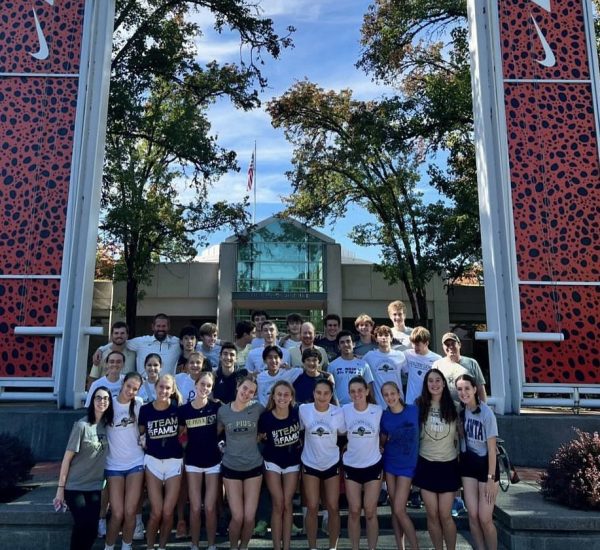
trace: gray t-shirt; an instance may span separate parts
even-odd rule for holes
[[[218,425],[223,427],[226,437],[226,445],[222,461],[223,466],[236,471],[247,471],[261,466],[264,460],[258,448],[257,437],[257,426],[259,417],[265,409],[258,401],[252,401],[242,412],[232,411],[231,403],[221,406],[217,414]]]
[[[497,423],[493,412],[490,407],[483,403],[479,403],[480,413],[474,413],[466,407],[464,411],[464,435],[466,448],[471,451],[482,457],[488,454],[487,440],[498,435]]]
[[[83,418],[74,423],[66,449],[76,453],[71,462],[65,486],[65,490],[90,491],[101,490],[103,486],[105,462],[108,451],[108,441],[104,424],[97,424],[91,425],[87,422],[87,418]]]
[[[478,363],[475,359],[468,357],[461,356],[458,363],[465,368],[468,372],[475,380],[478,385],[485,385],[485,379],[483,375],[482,371]]]

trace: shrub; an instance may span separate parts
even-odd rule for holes
[[[0,436],[0,491],[4,491],[13,488],[16,484],[29,478],[31,470],[35,464],[32,451],[29,446],[25,444],[16,436],[3,432]]]
[[[600,438],[598,432],[590,433],[575,429],[577,437],[568,443],[562,445],[551,460],[548,469],[542,476],[540,481],[543,495],[547,498],[557,501],[571,508],[594,510],[600,510]]]

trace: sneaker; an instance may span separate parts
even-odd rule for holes
[[[423,505],[420,493],[419,491],[415,491],[411,493],[408,503],[408,507],[416,509],[421,509]]]
[[[199,547],[197,545],[193,544],[190,546],[190,550],[199,550]]]
[[[188,536],[187,525],[185,521],[186,520],[179,520],[177,524],[176,530],[176,534],[175,538],[177,539],[181,539],[189,537]]]
[[[305,534],[304,529],[300,527],[299,527],[292,523],[291,530],[291,536],[293,537],[297,536],[301,536]]]
[[[122,542],[121,550],[132,550],[132,543],[130,543]]]
[[[107,527],[106,518],[100,518],[98,522],[98,530],[97,534],[98,538],[104,538],[106,535],[106,531]]]
[[[259,521],[258,521],[254,529],[253,534],[254,536],[259,537],[266,537],[268,533],[268,525],[266,521],[262,520],[261,520]]]
[[[452,511],[451,513],[453,517],[457,517],[462,514],[467,512],[463,499],[459,497],[455,497],[453,502]]]
[[[144,540],[145,537],[144,526],[142,522],[138,522],[140,523],[136,523],[136,524],[133,535],[133,540]]]

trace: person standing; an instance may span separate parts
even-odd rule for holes
[[[293,521],[292,500],[299,480],[301,446],[299,414],[294,401],[294,389],[288,381],[278,381],[272,387],[266,409],[260,417],[258,425],[259,438],[264,442],[263,453],[266,483],[271,495],[271,516],[270,523],[274,550],[289,550],[291,541]]]
[[[170,326],[170,322],[169,318],[166,314],[160,313],[153,318],[151,335],[141,336],[127,340],[126,345],[127,349],[135,351],[137,355],[136,363],[137,371],[144,376],[144,361],[148,354],[152,353],[156,353],[161,356],[163,365],[163,374],[175,374],[177,363],[181,353],[180,339],[169,334]],[[111,347],[111,343],[99,348],[94,356],[94,360],[100,359],[102,353]]]
[[[337,336],[341,329],[341,319],[339,315],[335,314],[328,314],[324,320],[324,326],[325,332],[323,336],[315,340],[316,345],[324,349],[327,353],[329,364],[339,356],[339,349],[337,341]]]
[[[263,468],[263,459],[258,447],[257,439],[259,418],[265,408],[255,399],[257,385],[253,377],[249,376],[239,381],[235,400],[228,404],[220,407],[217,417],[219,433],[224,433],[226,438],[221,467],[225,489],[231,512],[231,520],[229,526],[230,548],[246,550],[254,529],[255,517],[262,482]]]
[[[122,369],[124,368],[125,357],[123,353],[119,351],[110,351],[106,358],[106,375],[93,382],[88,392],[84,406],[87,407],[91,404],[91,398],[96,388],[101,387],[105,387],[109,389],[112,398],[115,399],[118,395],[121,389],[123,381]]]
[[[354,352],[354,343],[352,333],[346,330],[343,330],[338,333],[337,340],[340,356],[330,363],[328,371],[333,377],[335,385],[335,393],[340,405],[350,403],[351,399],[348,390],[349,381],[356,376],[363,376],[372,391],[373,376],[370,368],[364,359],[355,357]]]
[[[156,384],[161,373],[162,365],[162,358],[157,353],[150,353],[145,358],[144,363],[145,375],[142,376],[143,380],[142,385],[137,395],[142,399],[144,404],[148,403],[156,399]]]
[[[308,349],[315,349],[320,354],[321,360],[321,367],[326,370],[329,363],[328,356],[325,350],[321,347],[315,345],[315,328],[313,324],[309,322],[306,322],[302,324],[300,332],[300,343],[293,347],[289,348],[290,360],[290,365],[293,367],[303,367],[302,356],[303,352]]]
[[[493,412],[487,404],[479,400],[476,381],[471,375],[465,374],[457,378],[456,385],[462,407],[460,416],[463,426],[460,465],[463,489],[467,506],[470,530],[477,548],[484,548],[488,550],[497,550],[497,534],[493,519],[493,513],[499,486],[499,468],[497,459],[496,442],[498,434],[497,422]]]
[[[360,550],[360,526],[361,510],[364,509],[368,550],[377,549],[378,532],[377,503],[382,484],[383,468],[379,437],[382,409],[369,394],[368,385],[362,377],[354,377],[349,384],[349,392],[353,402],[342,406],[348,441],[346,450],[342,456],[344,471],[346,494],[349,508],[348,529],[352,550]]]
[[[475,379],[477,386],[478,399],[483,402],[487,401],[487,396],[485,384],[486,382],[480,367],[478,363],[475,359],[467,357],[461,355],[461,342],[459,336],[450,331],[442,336],[442,344],[445,357],[438,360],[434,363],[433,367],[442,371],[448,383],[454,401],[458,401],[458,396],[455,386],[455,379],[462,374],[468,374]]]
[[[236,324],[234,345],[236,350],[236,366],[239,368],[243,368],[248,354],[252,348],[251,343],[256,336],[256,327],[252,321],[241,321]]]
[[[362,357],[367,353],[377,348],[378,347],[373,337],[374,322],[370,316],[365,314],[361,314],[356,319],[354,324],[358,335],[358,339],[355,345],[354,352],[357,357]]]
[[[460,487],[457,440],[458,436],[458,415],[443,374],[437,369],[430,369],[425,376],[421,395],[418,400],[420,429],[420,444],[418,460],[413,483],[421,489],[421,493],[426,509],[428,530],[435,550],[443,550],[444,541],[448,550],[454,550],[456,546],[456,527],[451,513],[454,494]]]
[[[397,300],[388,304],[388,315],[393,324],[392,331],[392,347],[397,350],[403,351],[412,347],[410,340],[410,336],[413,329],[405,325],[406,315],[406,307],[402,301]]]
[[[339,499],[340,487],[340,450],[337,444],[339,435],[344,434],[346,430],[343,413],[340,407],[331,404],[333,396],[333,385],[330,380],[322,379],[317,382],[314,391],[314,402],[300,405],[299,412],[300,423],[305,432],[304,441],[301,457],[303,490],[307,508],[305,522],[307,537],[310,550],[316,549],[319,504],[322,495],[325,501],[328,517],[329,549],[336,549],[340,531]]]
[[[145,460],[145,480],[151,507],[150,517],[147,526],[147,548],[153,548],[158,535],[159,537],[159,549],[164,550],[173,525],[175,507],[177,503],[181,482],[183,452],[179,441],[178,406],[183,401],[176,385],[174,376],[170,374],[162,374],[156,384],[156,399],[140,408],[138,423],[141,440],[146,451]]]
[[[122,370],[123,374],[136,371],[136,353],[127,348],[128,332],[128,325],[122,321],[118,321],[112,324],[110,335],[110,343],[100,355],[94,355],[93,361],[93,365],[88,376],[88,389],[94,381],[100,378],[105,374],[106,366],[106,359],[109,353],[113,351],[120,351],[124,356],[124,366]]]
[[[136,396],[143,381],[138,372],[130,372],[125,375],[122,387],[117,397],[113,400],[114,416],[113,422],[108,425],[107,433],[109,448],[105,470],[105,476],[107,480],[111,514],[107,529],[105,550],[113,550],[118,534],[122,531],[122,550],[131,550],[136,524],[136,515],[143,490],[144,468],[144,452],[139,443],[138,417],[143,400]],[[141,533],[143,536],[143,525]]]
[[[382,413],[380,442],[383,449],[383,467],[393,514],[393,525],[398,549],[404,550],[404,536],[408,539],[411,548],[419,548],[418,541],[414,525],[406,512],[406,507],[417,462],[419,447],[419,412],[416,405],[407,405],[403,402],[400,389],[395,382],[388,382],[382,385],[382,395],[388,407]]]
[[[333,383],[333,376],[328,372],[322,371],[320,367],[321,354],[315,349],[305,349],[302,355],[303,372],[293,383],[296,402],[300,404],[305,403],[313,402],[314,398],[314,389],[316,384],[319,379],[324,378],[331,380]]]
[[[406,360],[403,352],[392,348],[392,331],[388,326],[380,325],[373,331],[378,345],[378,349],[368,352],[363,358],[369,367],[373,378],[374,393],[374,397],[377,403],[384,409],[386,405],[381,393],[381,388],[385,382],[392,381],[396,383],[400,389],[402,386],[402,372],[405,370]]]
[[[73,525],[70,541],[70,550],[88,550],[92,548],[96,537],[101,503],[101,492],[104,481],[104,469],[108,448],[106,429],[113,420],[113,412],[112,399],[108,388],[100,386],[94,389],[91,394],[86,417],[74,423],[60,469],[57,489],[53,504],[57,511],[68,506],[73,518]]]
[[[282,359],[284,366],[290,366],[290,360],[289,351],[277,345],[277,339],[278,333],[277,328],[274,322],[266,319],[262,324],[261,331],[263,345],[259,347],[254,347],[248,355],[245,367],[248,372],[257,374],[265,370],[266,366],[263,357],[263,350],[268,346],[275,346],[281,350],[282,354]]]
[[[200,537],[202,508],[205,516],[208,550],[216,550],[217,510],[218,493],[220,488],[220,469],[221,455],[218,445],[217,414],[221,404],[210,398],[214,385],[215,378],[213,372],[201,372],[197,380],[194,399],[178,409],[178,416],[182,431],[187,434],[187,445],[185,451],[185,466],[190,506],[190,531],[192,542],[191,550],[198,550]],[[204,485],[204,500],[202,498]]]
[[[423,327],[417,327],[412,330],[410,338],[412,349],[408,349],[404,351],[406,362],[404,368],[408,375],[406,395],[406,404],[413,404],[420,395],[422,390],[423,380],[427,371],[431,369],[434,363],[442,357],[429,349],[430,340],[431,336],[429,330]]]
[[[239,380],[248,376],[248,371],[242,366],[240,367],[237,360],[237,352],[235,344],[228,342],[223,342],[221,348],[219,366],[215,372],[215,383],[213,389],[213,397],[225,404],[229,403],[235,399]]]

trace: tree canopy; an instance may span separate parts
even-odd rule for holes
[[[222,148],[212,133],[207,111],[210,105],[221,99],[230,101],[233,108],[248,110],[259,106],[258,90],[268,82],[261,70],[264,56],[278,57],[282,49],[291,45],[292,28],[285,29],[283,37],[276,34],[272,20],[261,17],[258,6],[246,0],[117,0],[112,60],[105,169],[103,183],[103,213],[101,217],[101,233],[105,246],[119,252],[114,279],[127,282],[126,318],[134,334],[139,285],[148,282],[153,263],[161,258],[184,260],[193,258],[207,231],[226,226],[237,232],[248,223],[245,203],[209,203],[208,191],[227,171],[238,170],[235,153]],[[194,18],[199,8],[211,11],[216,32],[227,30],[237,33],[240,41],[240,61],[235,64],[220,64],[215,61],[202,65],[196,59],[195,39],[203,32]]]
[[[274,127],[283,127],[287,138],[294,146],[293,169],[289,174],[294,193],[287,198],[287,212],[319,226],[344,215],[350,204],[358,205],[373,215],[374,222],[356,226],[351,236],[357,244],[379,246],[381,250],[381,269],[389,282],[403,282],[408,294],[415,322],[425,324],[427,320],[426,284],[436,272],[451,280],[461,276],[480,256],[476,175],[472,136],[473,127],[466,22],[466,2],[455,0],[408,0],[404,2],[378,0],[367,11],[362,29],[362,55],[356,64],[376,79],[393,86],[396,92],[378,100],[362,101],[354,99],[351,90],[327,91],[310,82],[300,82],[268,105]],[[421,180],[425,172],[441,198],[432,202],[424,201]],[[445,169],[433,165],[425,171],[423,164],[432,154],[447,159]]]

